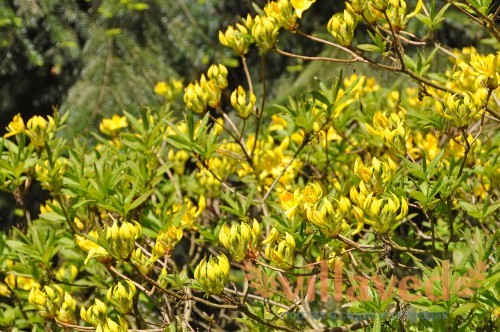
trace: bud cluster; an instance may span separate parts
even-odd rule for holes
[[[406,15],[407,5],[405,0],[390,0],[388,4],[386,13],[394,30],[400,31],[405,29],[409,19],[417,15],[423,6],[422,0],[418,0],[415,10],[409,14]]]
[[[368,133],[375,136],[379,136],[384,144],[388,147],[390,152],[397,155],[406,155],[406,142],[409,136],[409,129],[407,124],[402,120],[398,114],[392,112],[388,117],[385,112],[376,112],[373,119],[373,126],[365,123],[366,127]]]
[[[331,199],[323,195],[323,192],[320,185],[316,183],[310,183],[303,189],[296,189],[293,194],[291,192],[285,191],[279,194],[281,205],[285,212],[287,219],[292,220],[296,214],[314,225],[327,237],[334,237],[340,234],[347,226],[346,218],[349,216],[351,203],[347,197],[342,196],[337,199]]]
[[[107,119],[109,118],[102,119],[102,120],[99,126],[99,130],[104,134],[111,137],[112,138],[116,138],[119,134],[122,129],[128,127],[128,124],[127,119],[125,116],[121,117],[115,114],[112,118]]]
[[[72,323],[74,320],[74,314],[76,306],[76,303],[70,294],[66,292],[58,285],[47,285],[40,289],[37,287],[33,287],[30,292],[28,298],[29,303],[35,307],[43,318],[48,319],[52,319],[56,318],[62,322],[67,323]]]
[[[356,160],[354,167],[354,171],[355,175],[359,177],[363,182],[366,186],[369,191],[373,192],[375,196],[382,194],[392,179],[397,169],[397,165],[389,157],[387,162],[379,160],[374,156],[370,164],[364,165],[362,161]]]
[[[128,314],[132,308],[133,304],[133,299],[136,293],[136,287],[132,282],[128,280],[124,280],[123,282],[120,282],[115,286],[109,289],[106,295],[107,300],[114,305],[114,306],[120,313],[124,314]]]
[[[249,14],[246,19],[244,24],[237,23],[236,28],[231,25],[229,25],[225,33],[219,30],[219,40],[222,45],[229,47],[239,56],[243,56],[247,53],[250,46],[254,41],[251,31],[253,24],[253,19]]]
[[[287,232],[283,235],[284,234],[279,233],[277,229],[273,227],[270,232],[268,236],[263,243],[264,245],[267,244],[265,252],[267,258],[277,267],[282,269],[287,270],[293,267],[294,261],[294,252],[296,245],[295,241],[292,235]]]
[[[356,15],[351,14],[348,10],[344,10],[344,12],[336,14],[330,19],[328,23],[327,28],[330,34],[336,39],[338,43],[344,46],[349,46],[351,43],[354,36],[354,31],[357,25],[358,21]]]
[[[208,260],[204,257],[195,269],[194,276],[197,282],[201,285],[203,289],[206,293],[215,295],[220,294],[223,290],[225,285],[229,278],[229,274],[230,268],[229,261],[225,255],[221,254],[222,255],[216,257],[212,255]]]
[[[359,191],[354,187],[351,188],[350,197],[353,204],[353,212],[360,225],[366,223],[372,226],[375,232],[382,234],[389,232],[408,214],[408,205],[406,199],[402,197],[400,198],[396,197],[396,195],[392,193],[380,198],[374,197],[374,193],[369,191],[362,181],[359,186]]]
[[[86,309],[82,306],[80,312],[80,316],[82,320],[93,325],[96,329],[96,331],[105,332],[124,332],[128,331],[128,324],[126,320],[118,315],[118,324],[108,316],[108,306],[103,302],[96,298],[93,305]]]
[[[172,224],[168,229],[160,231],[157,236],[155,245],[154,245],[152,253],[154,257],[158,257],[159,258],[165,255],[169,255],[177,244],[182,238],[183,234],[183,230]]]
[[[54,119],[49,115],[47,120],[40,116],[34,116],[27,122],[26,129],[26,134],[34,145],[39,148],[44,147],[47,141],[54,136],[55,128],[56,127]]]
[[[258,47],[264,52],[266,52],[271,49],[273,49],[277,41],[277,37],[280,26],[278,21],[274,17],[262,15],[257,15],[254,19],[254,24],[252,30],[252,34]]]
[[[293,31],[297,29],[298,25],[297,20],[298,16],[294,10],[294,8],[289,0],[280,0],[268,2],[264,8],[266,15],[275,19],[282,28]]]
[[[231,104],[236,110],[239,116],[244,119],[248,118],[252,114],[255,107],[256,97],[254,93],[250,92],[247,98],[247,94],[242,86],[238,86],[238,87],[231,95]]]
[[[224,65],[220,64],[221,65],[212,65],[208,70],[207,74],[208,79],[203,73],[199,81],[189,84],[186,88],[184,94],[184,101],[188,109],[196,113],[201,114],[205,112],[208,107],[215,108],[220,107],[220,102],[222,90],[226,88],[228,83],[227,78],[228,70]]]
[[[240,262],[246,258],[247,254],[251,257],[256,257],[258,254],[258,244],[261,228],[260,224],[254,218],[252,226],[251,226],[244,222],[238,225],[233,225],[230,227],[226,224],[223,225],[219,235],[219,241],[229,252],[231,256],[236,262]]]
[[[155,94],[159,95],[163,97],[168,101],[170,102],[174,101],[177,97],[182,91],[183,89],[183,85],[181,81],[173,79],[171,79],[168,83],[164,81],[160,81],[155,85],[154,90]]]
[[[436,112],[444,118],[450,121],[452,125],[458,128],[466,128],[481,109],[481,101],[477,94],[473,94],[466,90],[462,95],[447,93],[444,98],[443,103],[436,101]]]
[[[105,238],[108,245],[109,253],[118,259],[128,259],[132,253],[135,247],[135,240],[140,236],[141,232],[141,226],[136,222],[131,223],[126,221],[123,222],[121,226],[119,226],[115,219],[111,227],[107,226],[105,230]]]

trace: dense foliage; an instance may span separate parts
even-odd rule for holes
[[[315,0],[279,0],[271,1],[218,32],[218,40],[238,58],[239,69],[215,63],[187,84],[174,73],[164,80],[150,67],[155,83],[138,68],[131,68],[130,81],[114,81],[105,73],[110,61],[126,69],[128,57],[141,56],[127,47],[130,35],[107,24],[151,10],[148,4],[136,1],[100,2],[96,10],[107,23],[91,37],[114,50],[120,45],[119,60],[108,49],[94,55],[102,80],[111,80],[103,93],[111,105],[123,98],[136,101],[102,120],[97,131],[69,140],[67,133],[76,128],[71,115],[80,110],[96,117],[94,101],[106,108],[104,101],[92,99],[74,87],[67,98],[81,98],[82,103],[69,103],[74,109],[28,119],[15,115],[0,142],[0,189],[15,197],[18,223],[0,234],[0,329],[5,330],[157,331],[230,330],[259,331],[339,331],[363,329],[377,331],[492,331],[499,327],[499,271],[496,229],[499,225],[500,30],[494,25],[499,10],[486,0],[447,1],[351,0],[319,23]],[[280,85],[270,62],[282,57],[297,60],[298,80],[306,80],[311,88],[299,94],[284,93],[269,84]],[[471,21],[476,25],[469,29],[482,38],[477,45],[452,49],[442,37],[444,24],[464,27]],[[33,186],[40,186],[50,197],[34,215],[27,196]],[[140,107],[142,94],[155,94],[161,103]],[[14,14],[6,12],[0,26],[21,25]],[[258,70],[246,62],[254,51],[261,59]],[[297,39],[316,46],[288,49]],[[312,35],[301,28],[309,20],[317,25]],[[59,49],[44,55],[56,66]],[[144,52],[157,44],[155,38],[144,40]],[[244,81],[232,79],[231,71],[243,72]],[[270,94],[282,103],[269,105]],[[81,74],[94,75],[90,67]]]

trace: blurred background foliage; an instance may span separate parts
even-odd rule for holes
[[[69,126],[71,135],[91,127],[97,123],[101,117],[126,111],[137,113],[138,106],[158,106],[162,100],[153,93],[153,85],[159,81],[182,77],[189,80],[195,77],[211,63],[219,62],[234,66],[238,64],[229,51],[218,44],[218,30],[230,23],[234,23],[240,14],[252,11],[252,1],[184,0],[106,0],[96,1],[74,0],[45,0],[41,1],[21,0],[0,0],[0,109],[2,131],[15,114],[21,113],[27,117],[37,114],[50,114],[53,107],[70,112]],[[287,63],[281,58],[280,63],[270,66],[270,76],[275,77],[286,71]],[[253,69],[259,59],[256,49],[249,57],[249,62]],[[236,73],[232,78],[237,84],[243,76]]]
[[[75,133],[90,129],[103,117],[127,111],[136,114],[140,106],[159,106],[162,100],[154,94],[152,88],[156,82],[173,78],[193,79],[211,63],[220,63],[235,67],[238,63],[228,48],[220,47],[217,31],[236,21],[238,17],[264,5],[267,1],[195,0],[101,0],[97,1],[79,0],[0,0],[0,95],[1,135],[14,115],[20,113],[28,118],[35,114],[51,114],[54,108],[70,113],[66,135],[72,137]],[[268,93],[275,102],[286,102],[286,96],[304,88],[317,76],[325,78],[339,74],[339,64],[313,63],[309,65],[297,60],[269,54],[267,58],[267,80],[272,79],[273,85],[268,87]],[[478,27],[458,24],[450,17],[444,23],[443,28],[430,36],[452,47],[475,46],[483,37],[484,31]],[[325,26],[332,13],[342,10],[343,2],[320,1],[305,15],[315,18],[302,20],[301,31],[320,34],[326,33]],[[282,48],[298,54],[316,55],[324,51],[322,46],[300,37],[288,35],[279,41]],[[258,50],[254,48],[247,57],[255,81],[259,81],[261,71]],[[230,84],[235,86],[244,81],[242,69],[232,71]],[[358,33],[356,37],[359,43],[370,42],[367,36]],[[418,23],[409,29],[419,33]],[[347,70],[355,71],[357,66],[348,66]]]

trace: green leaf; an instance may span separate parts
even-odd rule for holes
[[[375,52],[380,53],[381,51],[379,47],[375,45],[369,44],[360,44],[356,46],[359,49],[370,52]]]

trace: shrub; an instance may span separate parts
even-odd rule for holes
[[[185,113],[172,107],[182,92],[180,81],[158,82],[153,91],[166,99],[162,109],[141,108],[139,118],[127,113],[102,120],[98,134],[68,142],[59,135],[68,116],[14,118],[1,142],[0,188],[16,197],[21,223],[0,235],[1,299],[0,326],[7,330],[71,329],[104,331],[253,330],[312,331],[371,330],[493,330],[498,324],[498,253],[495,249],[500,171],[498,166],[500,105],[498,94],[500,79],[498,44],[500,36],[489,1],[409,4],[401,0],[350,1],[324,25],[329,35],[308,35],[300,30],[301,19],[307,19],[313,0],[278,0],[219,33],[220,42],[239,55],[248,84],[231,87],[226,66],[214,65],[184,89]],[[359,70],[388,71],[390,80],[360,74],[344,75],[340,69],[334,79],[318,80],[312,90],[290,97],[287,105],[266,106],[266,57],[272,52],[288,57],[337,63],[360,63]],[[481,25],[492,37],[482,53],[471,47],[458,50],[440,44],[432,35],[452,10]],[[279,36],[288,33],[333,47],[333,55],[309,56],[287,52],[280,44]],[[36,216],[31,216],[24,197],[36,182],[51,196]],[[244,56],[253,46],[259,48],[263,61],[259,93]],[[353,37],[366,31],[365,45]]]

